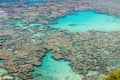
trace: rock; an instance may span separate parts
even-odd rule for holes
[[[14,78],[13,77],[9,75],[6,75],[1,78],[3,80],[13,80]]]

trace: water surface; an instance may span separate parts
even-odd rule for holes
[[[60,60],[56,60],[52,58],[52,53],[50,50],[42,60],[42,65],[37,67],[34,67],[35,71],[33,72],[32,73],[32,74],[34,78],[33,80],[81,80],[81,79],[83,76],[76,74],[78,73],[73,72],[73,71],[70,66],[69,63],[69,61]]]
[[[106,31],[116,31],[120,30],[120,19],[114,16],[110,16],[106,14],[101,14],[94,11],[89,10],[87,11],[80,11],[76,14],[67,15],[67,16],[60,18],[57,19],[58,23],[57,24],[49,25],[54,28],[58,28],[63,30],[64,29],[68,30],[72,32],[78,32],[80,31],[85,32],[89,30],[93,30]]]

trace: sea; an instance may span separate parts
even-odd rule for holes
[[[119,18],[115,16],[110,15],[96,12],[95,10],[84,10],[82,11],[77,11],[76,13],[72,14],[66,14],[65,16],[57,18],[56,21],[58,21],[54,24],[47,24],[47,26],[51,26],[49,27],[54,28],[60,30],[65,30],[69,31],[73,33],[81,32],[86,33],[91,30],[100,31],[104,31],[108,32],[113,31],[120,31],[120,18]],[[70,67],[70,62],[69,60],[59,59],[57,60],[52,57],[52,50],[46,52],[45,56],[43,56],[42,61],[41,59],[42,64],[38,66],[34,66],[33,69],[34,70],[30,72],[33,78],[30,80],[82,80],[84,76],[73,71],[71,65]],[[25,0],[24,4],[28,6],[35,5],[44,4],[47,2],[43,0],[44,1],[35,0],[37,1]],[[7,0],[0,0],[0,4],[3,5],[15,6],[19,4],[20,3],[16,0],[12,0],[14,1],[12,3],[11,0],[5,1]],[[16,25],[21,27],[22,28],[29,29],[29,27],[25,26],[17,20],[16,23]],[[91,75],[98,74],[98,72],[92,72],[92,71],[88,74]],[[36,23],[32,23],[28,25],[32,25],[32,26],[37,24],[38,25],[43,25],[41,24]],[[0,63],[1,64],[5,61],[1,60]],[[57,2],[61,2],[63,1],[59,1]]]

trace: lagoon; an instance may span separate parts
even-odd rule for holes
[[[105,31],[119,31],[120,29],[120,19],[114,16],[110,16],[106,14],[101,14],[96,12],[92,10],[88,10],[86,11],[79,11],[78,13],[74,14],[70,14],[64,17],[60,18],[57,19],[57,24],[55,24],[49,25],[53,28],[58,28],[62,30],[67,30],[73,32],[78,32],[83,31],[81,32],[86,32],[90,30]]]

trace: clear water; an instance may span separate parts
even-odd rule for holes
[[[46,3],[46,2],[50,0],[35,0],[37,1],[33,0],[28,0],[24,3],[27,5],[37,5]],[[58,2],[63,2],[65,0],[55,0]],[[53,0],[51,0],[51,1],[52,1]]]
[[[85,32],[89,30],[93,30],[106,31],[116,31],[120,30],[120,19],[114,16],[110,16],[106,14],[99,14],[94,11],[88,10],[90,11],[80,11],[76,14],[70,15],[64,16],[66,17],[59,18],[57,19],[58,23],[53,25],[49,25],[54,28],[58,28],[63,30],[64,29],[68,30],[72,32],[78,32],[80,31]]]
[[[56,60],[52,58],[52,53],[50,50],[42,60],[42,65],[37,67],[34,67],[35,71],[33,72],[32,73],[32,74],[34,78],[34,79],[31,80],[81,80],[82,76],[77,74],[76,73],[72,71],[71,67],[69,65],[69,61],[60,60]],[[41,76],[38,74],[41,73]]]
[[[53,28],[58,28],[62,30],[64,30],[62,29],[68,30],[72,32],[78,32],[80,31],[85,32],[89,30],[93,30],[106,31],[116,31],[120,30],[120,19],[116,17],[112,16],[109,16],[105,14],[99,14],[93,11],[81,11],[76,14],[70,15],[68,15],[64,17],[56,19],[58,20],[58,23],[57,24],[49,25]],[[69,61],[60,60],[56,60],[52,58],[52,53],[50,50],[42,60],[42,64],[41,66],[37,66],[37,68],[35,65],[34,70],[36,70],[32,72],[32,74],[34,78],[33,80],[82,80],[83,76],[79,75],[72,70],[70,64],[69,66]],[[97,74],[97,72],[91,72],[87,75]]]
[[[20,0],[12,0],[12,3],[11,0],[0,0],[0,5],[2,5],[2,6],[15,6],[20,4]],[[23,0],[23,2],[25,5],[39,5],[39,4],[43,4],[46,3],[47,1],[50,1],[50,0]],[[57,2],[63,2],[64,0],[56,0]],[[53,1],[51,0],[51,1]],[[22,0],[21,0],[22,1]]]
[[[58,23],[57,24],[49,25],[53,28],[58,28],[62,30],[68,30],[72,32],[78,32],[80,31],[85,32],[89,30],[93,30],[106,31],[116,31],[120,30],[120,19],[116,17],[107,15],[108,14],[99,14],[94,11],[80,11],[76,14],[71,15],[73,14],[71,14],[64,17],[60,18],[57,19]],[[34,70],[31,74],[33,75],[34,79],[31,80],[80,80],[84,77],[80,75],[79,75],[72,70],[70,64],[69,66],[69,61],[60,60],[56,60],[52,58],[52,52],[50,51],[45,55],[47,56],[43,57],[42,61],[42,65],[40,66],[34,66]],[[36,1],[32,2],[30,1],[26,1],[25,4],[28,5],[41,4],[44,2]],[[20,4],[17,1],[17,0],[13,3],[9,0],[11,2],[3,2],[7,4],[9,3],[9,5],[13,5]],[[29,28],[25,26],[24,26],[20,23],[16,23],[16,25],[19,25],[20,27]],[[0,60],[0,64],[4,63],[2,62],[4,61]],[[59,0],[59,2],[60,2],[65,0]],[[36,25],[40,25],[42,24],[38,24]],[[28,26],[31,26],[32,26],[32,23],[31,25]],[[34,24],[33,25],[37,24],[36,23]]]
[[[23,3],[26,5],[36,5],[43,4],[48,0],[27,0]]]
[[[0,60],[0,64],[3,64],[3,60]]]

